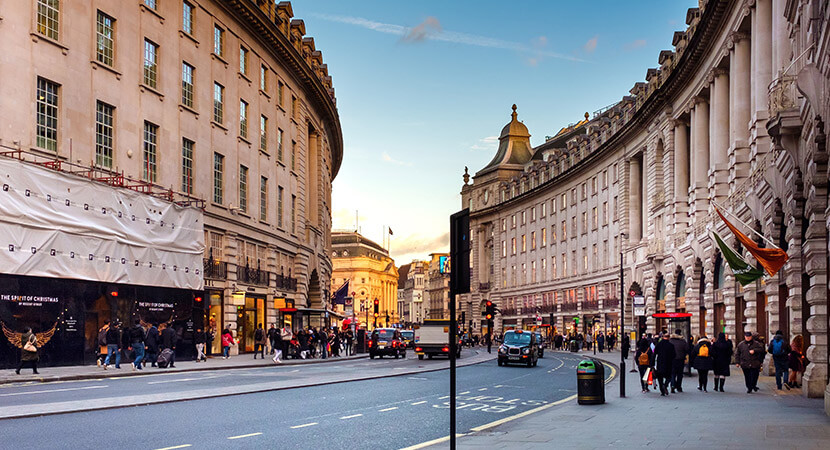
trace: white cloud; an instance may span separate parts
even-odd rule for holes
[[[430,36],[441,32],[442,28],[438,19],[431,16],[425,19],[421,24],[409,29],[407,33],[401,38],[402,41],[407,42],[421,42],[425,40]]]
[[[625,43],[624,49],[629,51],[632,50],[646,46],[647,42],[645,39],[638,39],[633,41],[626,44]]]
[[[588,53],[593,53],[596,49],[598,42],[598,36],[594,36],[586,42],[583,46],[584,51]]]
[[[473,150],[495,150],[498,145],[498,136],[489,136],[478,140],[475,144],[470,147]]]
[[[410,162],[400,161],[393,158],[386,152],[384,151],[381,156],[382,161],[396,165],[403,166],[411,166],[414,165]]]
[[[525,53],[532,53],[544,56],[578,62],[588,62],[582,59],[567,55],[540,49],[534,48],[526,44],[498,39],[484,36],[460,32],[449,31],[441,29],[437,19],[433,18],[429,18],[424,22],[415,27],[406,27],[401,25],[378,22],[359,17],[322,14],[311,13],[311,16],[322,20],[356,26],[382,33],[401,36],[403,41],[406,36],[411,35],[418,38],[406,41],[428,40],[444,42],[481,47],[509,50]],[[434,19],[433,25],[427,29],[426,22]]]

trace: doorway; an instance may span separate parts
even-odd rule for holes
[[[715,336],[722,332],[726,333],[725,318],[725,312],[726,308],[724,303],[716,303],[714,306],[714,334]]]
[[[210,291],[207,293],[209,306],[208,313],[208,318],[206,327],[209,332],[213,333],[214,338],[207,350],[207,355],[216,354],[221,354],[222,350],[221,341],[221,336],[224,329],[224,324],[223,295],[222,291]]]
[[[768,342],[768,322],[767,299],[766,293],[762,291],[758,291],[756,297],[756,314],[757,332],[758,334],[764,342]]]
[[[265,298],[259,297],[246,296],[245,301],[245,306],[240,308],[238,312],[238,338],[240,342],[239,346],[240,351],[249,352],[253,352],[255,347],[254,335],[258,325],[262,324],[264,328],[265,312]]]

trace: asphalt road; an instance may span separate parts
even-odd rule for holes
[[[0,421],[0,440],[4,448],[90,448],[102,446],[131,449],[192,448],[400,448],[447,436],[449,428],[448,371],[435,372],[267,392],[116,409]],[[458,433],[569,397],[575,393],[575,366],[581,356],[548,352],[536,368],[519,367],[498,367],[495,360],[458,369]],[[207,378],[211,372],[196,374],[177,374],[178,378],[206,378],[194,381],[152,380],[172,382],[153,385],[163,389],[181,389],[182,383],[233,383],[244,377],[249,378],[283,376],[256,372],[266,369],[224,370],[235,375]],[[95,388],[42,394],[0,397],[0,404],[21,397],[44,395],[52,403],[52,396],[99,395],[108,389]],[[388,364],[427,364],[411,358],[406,361],[361,361],[363,371]],[[134,380],[119,379],[122,389],[147,389],[148,377]],[[331,370],[336,364],[306,367],[302,370]],[[95,383],[71,383],[72,387],[95,387]],[[281,369],[268,369],[268,373],[281,373]]]

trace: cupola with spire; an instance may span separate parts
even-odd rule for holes
[[[517,106],[513,103],[512,108],[511,121],[503,128],[499,137],[499,145],[497,153],[490,163],[478,172],[477,176],[500,168],[517,169],[521,170],[522,166],[529,162],[532,158],[533,154],[529,138],[530,134],[526,126],[517,119]]]

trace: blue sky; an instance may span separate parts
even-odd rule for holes
[[[448,251],[448,216],[461,208],[460,193],[464,165],[474,174],[493,157],[501,128],[509,121],[512,103],[518,104],[518,116],[530,129],[532,145],[538,145],[565,125],[578,121],[585,114],[619,101],[637,81],[643,81],[647,68],[656,67],[659,50],[670,49],[673,31],[685,29],[686,8],[698,5],[696,1],[578,2],[552,1],[391,1],[293,0],[295,17],[303,19],[333,78],[344,138],[344,160],[333,190],[333,220],[335,229],[354,229],[357,210],[362,234],[381,243],[384,225],[392,228],[391,253],[399,266],[432,252]]]

